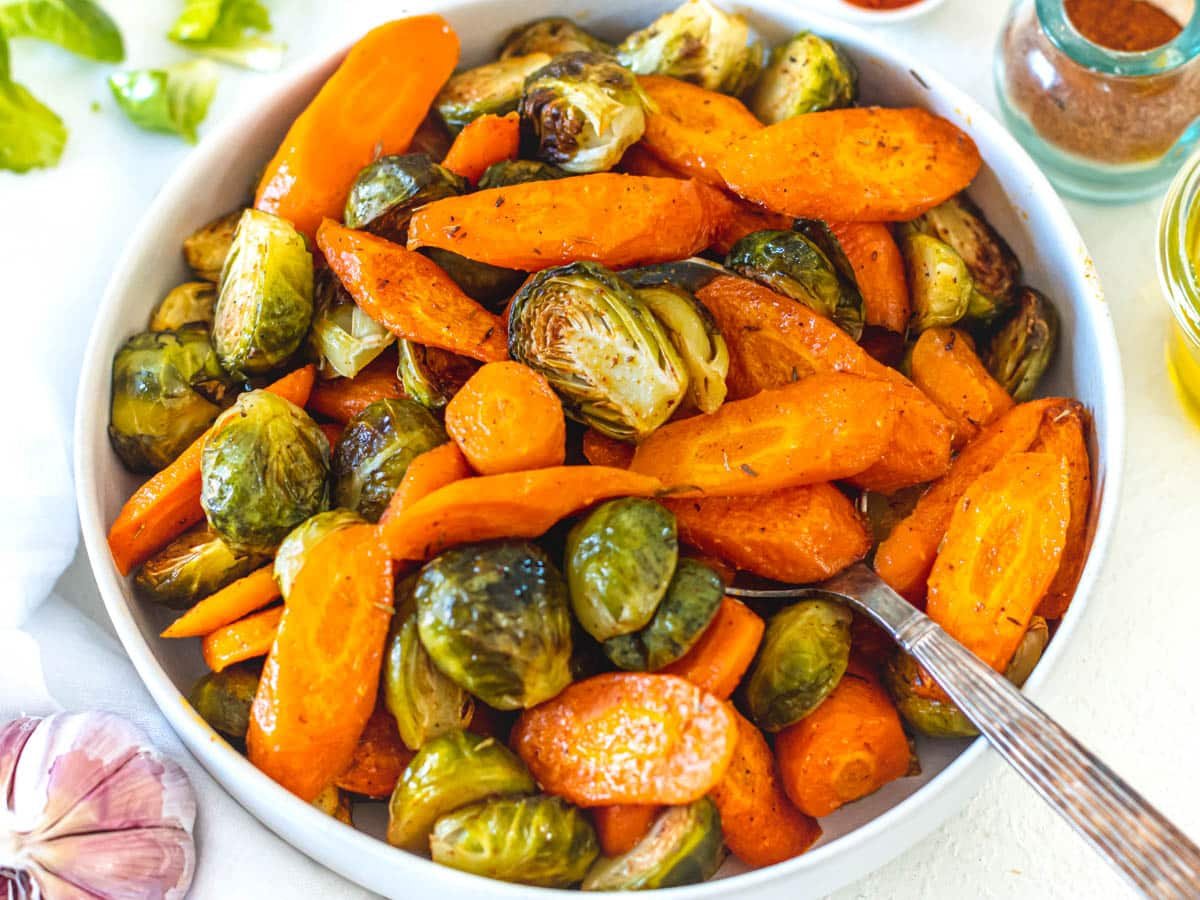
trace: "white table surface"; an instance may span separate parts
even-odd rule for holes
[[[1096,262],[1116,321],[1127,381],[1129,446],[1122,514],[1092,606],[1042,700],[1047,708],[1191,834],[1200,834],[1200,731],[1196,688],[1200,602],[1194,572],[1200,541],[1200,430],[1184,417],[1165,373],[1163,354],[1169,316],[1154,280],[1157,200],[1117,209],[1069,203]],[[124,240],[160,187],[189,151],[181,141],[140,133],[119,116],[103,82],[108,70],[26,41],[13,48],[15,76],[59,111],[72,133],[60,168],[19,177],[0,172],[0,283],[8,323],[3,341],[19,343],[17,360],[54,353],[45,377],[62,423],[70,421],[79,361],[93,310]],[[1101,898],[1127,895],[1121,884],[1014,774],[997,774],[959,814],[906,855],[835,896],[847,898]],[[926,17],[889,28],[889,39],[934,64],[994,112],[990,67],[993,47],[1007,4],[1001,0],[953,0]],[[69,658],[70,639],[102,642],[111,633],[82,551],[56,585],[59,599],[40,609],[26,625],[42,647],[50,690],[65,705],[104,704]],[[262,896],[280,882],[255,881],[255,855],[273,857],[272,878],[320,889],[322,896],[359,897],[363,892],[316,867],[251,822],[244,822],[246,852],[223,861],[200,856],[202,897]],[[289,61],[338,45],[378,20],[404,14],[405,3],[380,0],[273,0],[278,32],[290,44]],[[163,38],[178,4],[104,0],[125,29],[129,65],[163,64],[183,56]],[[254,101],[276,77],[226,70],[209,122]],[[143,689],[131,682],[123,703],[148,717]],[[32,336],[22,329],[31,307],[40,327]],[[127,667],[116,649],[110,665]],[[221,878],[224,871],[239,873],[237,883]]]

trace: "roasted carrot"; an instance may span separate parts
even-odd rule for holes
[[[376,400],[404,397],[404,390],[396,374],[395,356],[389,353],[374,361],[352,378],[335,378],[317,382],[308,401],[307,407],[310,412],[333,420],[343,425]]]
[[[867,222],[829,222],[828,226],[851,265],[863,302],[865,322],[903,335],[907,330],[911,307],[904,262],[897,244],[887,224]]]
[[[632,461],[635,449],[634,445],[609,437],[589,427],[584,433],[582,440],[582,451],[584,456],[590,464],[618,468],[627,468]]]
[[[382,525],[398,516],[418,501],[442,487],[473,475],[472,469],[456,443],[451,441],[433,448],[415,457],[409,465],[400,483],[380,520]]]
[[[955,426],[954,446],[957,450],[975,438],[980,430],[1013,407],[1013,400],[1006,390],[993,378],[975,352],[972,341],[966,333],[954,328],[931,328],[922,333],[912,348],[911,359],[912,380],[938,407]]]
[[[204,636],[231,624],[279,599],[281,592],[274,576],[273,566],[267,565],[232,583],[203,599],[180,617],[160,634],[165,638],[180,638]]]
[[[517,159],[520,139],[519,116],[513,112],[503,116],[484,115],[467,124],[454,140],[442,163],[445,168],[467,179],[474,185],[490,165],[503,161]]]
[[[765,628],[764,621],[741,602],[731,597],[724,597],[715,617],[701,636],[684,657],[660,670],[660,674],[671,674],[684,678],[716,697],[727,699],[733,694],[755,656]]]
[[[275,639],[279,623],[283,613],[283,606],[277,606],[253,614],[224,627],[217,629],[204,637],[201,647],[204,661],[212,671],[218,672],[235,663],[267,655]]]
[[[622,672],[603,674],[574,683],[552,699],[522,713],[511,737],[513,746],[543,789],[580,806],[620,804],[687,804],[705,795],[721,780],[732,758],[737,738],[737,723],[729,706],[679,677],[655,674]]]
[[[668,165],[648,150],[640,141],[628,148],[623,155],[617,169],[624,174],[652,177],[687,179],[689,175]]]
[[[724,198],[712,188],[692,180],[600,173],[555,180],[531,182],[436,200],[416,210],[409,225],[408,249],[431,246],[453,251],[469,258],[507,268],[533,271],[577,260],[591,260],[615,268],[682,259],[710,245],[728,208]]]
[[[566,427],[561,401],[542,375],[517,362],[506,361],[486,364],[473,374],[447,405],[445,411],[445,430],[457,444],[475,471],[487,475],[563,465],[565,457]]]
[[[764,495],[661,500],[675,514],[680,541],[725,561],[740,570],[783,582],[806,583],[827,579],[865,556],[872,544],[867,527],[849,499],[833,485],[820,483],[782,489]]]
[[[658,805],[621,804],[620,805],[598,806],[592,809],[592,817],[599,841],[602,854],[611,857],[618,856],[631,850],[648,832],[661,809]]]
[[[981,157],[971,137],[948,121],[919,108],[895,109],[869,107],[832,110],[793,117],[744,136],[719,157],[719,170],[726,183],[743,198],[779,213],[828,221],[903,221],[913,219],[967,187],[981,166]]]
[[[638,446],[630,471],[656,478],[677,494],[725,496],[744,494],[762,495],[784,488],[844,478],[862,472],[880,459],[891,439],[895,421],[891,384],[850,374],[830,373],[811,376],[782,388],[765,391],[746,399],[727,403],[713,413],[671,423],[660,428]]]
[[[376,799],[384,799],[391,795],[397,782],[414,755],[401,741],[395,720],[381,703],[377,703],[355,747],[349,766],[334,782],[337,788]]]
[[[379,155],[404,153],[422,123],[436,95],[456,67],[460,42],[446,21],[437,14],[392,21],[376,28],[360,39],[302,114],[295,120],[265,172],[257,190],[255,207],[288,218],[311,242],[323,217],[340,218],[350,188],[358,172]]]
[[[722,255],[728,254],[736,242],[747,235],[762,230],[791,230],[795,221],[792,217],[771,212],[757,208],[736,197],[729,197],[728,212],[720,219],[721,224],[713,238],[711,249]]]
[[[432,260],[374,235],[346,228],[327,218],[318,229],[317,242],[330,266],[357,303],[367,314],[397,336],[423,344],[433,346],[486,362],[508,358],[502,321],[474,301]]]
[[[738,725],[738,737],[733,759],[724,777],[709,794],[719,810],[725,845],[743,862],[752,867],[770,866],[802,854],[821,836],[822,830],[816,821],[796,808],[785,793],[774,756],[762,732],[744,717],[734,710]]]
[[[201,485],[200,459],[203,446],[211,428],[199,437],[169,465],[146,481],[125,504],[110,529],[108,536],[109,547],[118,570],[125,575],[175,538],[205,517],[200,503]],[[266,389],[302,407],[307,401],[313,385],[315,368],[307,366],[285,376]]]

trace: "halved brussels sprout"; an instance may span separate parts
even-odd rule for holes
[[[397,340],[394,335],[364,312],[352,299],[335,275],[329,269],[324,269],[315,277],[315,311],[309,337],[322,372],[330,372],[351,379]]]
[[[425,247],[419,251],[432,260],[470,297],[494,312],[502,311],[510,297],[520,286],[527,276],[526,272],[497,266],[471,259],[443,248]]]
[[[646,628],[668,589],[678,561],[678,542],[674,515],[660,504],[642,498],[623,498],[602,503],[572,528],[566,542],[565,566],[572,607],[580,624],[596,640],[603,641]]]
[[[192,324],[199,324],[208,328],[212,326],[217,295],[216,285],[206,281],[183,282],[171,290],[158,305],[152,314],[148,328],[151,332],[174,331]]]
[[[416,153],[427,155],[435,160],[444,159],[453,142],[453,138],[441,117],[435,110],[431,110],[419,126],[406,151],[411,154]]]
[[[911,513],[919,499],[927,489],[927,485],[921,484],[899,489],[889,494],[870,491],[865,491],[860,495],[856,505],[870,527],[872,535],[872,542],[875,547],[888,537],[897,525]]]
[[[248,729],[251,705],[258,688],[260,677],[260,667],[256,664],[241,663],[227,667],[219,672],[209,672],[197,681],[188,694],[188,701],[198,714],[214,729],[230,739],[239,741],[244,740]]]
[[[222,365],[231,374],[242,376],[265,373],[285,361],[299,346],[308,332],[313,312],[313,261],[305,240],[286,219],[251,208],[242,215],[222,274],[220,292],[214,313],[213,342]]]
[[[543,887],[567,887],[580,882],[599,853],[598,841],[593,827],[584,814],[557,797],[540,796],[492,799],[460,809],[439,819],[430,838],[431,855],[435,862],[463,871],[504,881]]]
[[[231,385],[210,342],[208,329],[201,325],[189,325],[174,331],[141,333],[129,339],[113,357],[109,435],[112,446],[126,468],[135,472],[154,472],[170,463],[218,417]]]
[[[201,459],[202,485],[201,502],[211,527],[237,552],[272,553],[292,529],[328,506],[329,444],[324,434],[302,409],[268,391],[256,390],[241,395],[235,404],[219,417],[204,446]]]
[[[233,242],[235,230],[246,208],[238,208],[211,221],[187,237],[183,243],[183,254],[188,265],[199,278],[216,284],[220,281],[223,268]]]
[[[613,272],[595,263],[579,262],[543,270],[527,282],[512,300],[509,316],[509,349],[511,357],[545,376],[562,400],[566,414],[606,435],[622,440],[641,440],[666,422],[682,402],[689,385],[687,369],[663,327],[633,290]]]
[[[545,53],[552,57],[579,51],[612,54],[614,48],[604,41],[592,35],[566,17],[548,17],[532,21],[511,31],[506,37],[502,45],[499,56],[504,59],[536,53]]]
[[[862,299],[852,281],[842,278],[831,260],[814,241],[796,231],[764,230],[749,234],[738,240],[731,249],[726,261],[727,267],[801,303],[833,321],[857,340],[863,329]]]
[[[390,844],[415,852],[428,851],[429,836],[439,818],[456,810],[492,796],[532,794],[538,789],[536,783],[521,760],[498,740],[463,731],[453,731],[429,740],[417,752],[400,778],[390,799],[387,839]]]
[[[811,32],[804,31],[774,49],[755,87],[749,106],[756,116],[766,124],[773,124],[802,114],[850,106],[857,96],[857,69],[835,44]]]
[[[348,825],[352,825],[351,803],[349,794],[332,783],[319,793],[317,797],[311,802],[313,806],[342,823]]]
[[[382,156],[358,172],[348,195],[343,215],[344,222],[349,228],[362,229],[403,245],[406,240],[409,221],[415,208],[431,201],[465,193],[470,185],[466,180],[435,162],[425,153]]]
[[[1020,403],[1031,399],[1041,378],[1052,360],[1057,344],[1059,328],[1057,312],[1051,302],[1034,289],[1026,287],[1019,290],[1015,314],[992,336],[986,355],[987,368],[994,378]]]
[[[402,339],[399,343],[399,361],[397,373],[408,397],[430,410],[441,410],[479,367],[478,362],[441,349],[418,344]]]
[[[443,426],[422,405],[408,398],[389,398],[376,401],[350,419],[334,451],[332,461],[333,494],[336,505],[354,510],[371,522],[378,521],[413,459],[422,453],[448,441]]]
[[[366,522],[359,514],[351,510],[339,508],[317,513],[290,531],[280,544],[275,555],[273,572],[285,602],[308,554],[323,539],[334,532]]]
[[[744,92],[754,81],[761,69],[763,50],[758,42],[749,43],[749,25],[743,16],[725,13],[707,0],[688,0],[682,6],[661,16],[647,27],[628,36],[615,50],[620,62],[638,74],[661,74],[692,82],[707,89],[737,96]]]
[[[502,160],[488,167],[480,178],[477,185],[480,190],[504,187],[536,181],[551,180],[570,177],[570,173],[550,164],[536,160],[518,160]]]
[[[139,594],[152,601],[172,609],[187,609],[202,599],[249,573],[264,562],[264,556],[235,553],[209,526],[203,524],[184,533],[144,563],[134,581]]]
[[[574,175],[608,170],[617,164],[627,148],[640,139],[645,129],[644,96],[634,75],[608,56],[591,52],[575,52],[560,56],[531,74],[526,80],[520,106],[523,129],[533,137],[537,156]]]
[[[617,857],[599,859],[587,874],[582,885],[584,891],[644,890],[674,887],[703,882],[714,876],[724,859],[723,838],[719,814],[713,801],[706,797],[685,806],[670,807],[660,814],[647,834],[631,850]]]
[[[726,379],[729,367],[729,352],[725,341],[709,311],[688,292],[673,285],[660,285],[636,290],[638,296],[664,328],[688,370],[689,382],[685,404],[704,413],[712,412],[721,406],[727,396]]]
[[[395,622],[385,649],[383,672],[383,688],[386,707],[395,718],[401,739],[410,750],[418,750],[429,740],[450,732],[464,729],[471,720],[474,704],[471,696],[438,670],[420,642],[415,614]]]
[[[745,698],[750,717],[763,731],[776,732],[808,715],[832,692],[845,672],[849,659],[852,613],[844,606],[831,600],[807,600],[790,606],[771,617],[746,683]]]
[[[715,616],[724,596],[724,585],[720,576],[710,567],[693,558],[681,558],[678,563],[668,588],[649,623],[638,631],[608,639],[602,644],[609,659],[622,669],[637,671],[656,671],[683,657],[703,633]]]
[[[517,109],[521,99],[526,77],[551,62],[552,56],[542,52],[532,52],[526,55],[504,58],[453,75],[439,93],[435,101],[435,107],[450,130],[456,132],[475,119],[486,114],[504,115]]]
[[[906,264],[913,311],[909,326],[912,332],[918,333],[933,327],[945,327],[955,324],[966,315],[974,291],[973,280],[964,261],[951,246],[936,238],[919,232],[907,231],[901,242],[901,248]]]

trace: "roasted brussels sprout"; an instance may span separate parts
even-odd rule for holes
[[[200,324],[208,328],[212,326],[217,293],[215,284],[205,281],[194,281],[181,284],[171,290],[158,305],[152,314],[148,328],[151,332],[173,331],[191,324]]]
[[[470,259],[447,249],[426,246],[419,251],[432,260],[470,297],[494,312],[502,311],[508,300],[527,277],[527,273]]]
[[[249,573],[265,561],[261,555],[235,553],[208,525],[201,525],[188,531],[173,541],[143,564],[135,579],[135,586],[141,596],[172,609],[187,609],[202,599]]]
[[[499,56],[504,59],[536,53],[545,53],[552,57],[579,51],[612,54],[613,47],[581,28],[568,18],[560,17],[549,17],[530,22],[511,31],[504,40]]]
[[[399,362],[397,372],[407,396],[430,410],[441,410],[480,366],[477,362],[441,349],[418,344],[402,339],[399,343]]]
[[[986,355],[987,368],[994,378],[1020,403],[1031,399],[1040,380],[1052,360],[1057,344],[1059,328],[1057,312],[1052,304],[1036,290],[1026,287],[1019,291],[1015,314],[991,338]]]
[[[678,561],[678,546],[675,516],[663,506],[648,499],[622,498],[601,504],[572,528],[566,542],[565,566],[572,607],[580,624],[596,640],[603,641],[643,629],[649,624],[669,586]]]
[[[504,187],[536,181],[551,180],[568,177],[571,175],[556,166],[536,160],[507,160],[491,164],[480,178],[477,185],[480,190]]]
[[[419,750],[428,740],[450,732],[464,729],[471,719],[474,707],[473,699],[461,688],[438,670],[420,642],[415,615],[410,615],[395,623],[386,645],[383,670],[383,688],[386,707],[395,719],[402,741],[412,750]]]
[[[617,857],[599,859],[587,874],[582,886],[584,891],[644,890],[682,886],[706,881],[716,873],[724,859],[723,838],[719,814],[713,801],[706,797],[685,806],[669,807],[660,814],[647,834],[631,850]]]
[[[850,106],[857,97],[857,71],[851,61],[831,42],[811,32],[804,31],[774,49],[754,89],[749,105],[754,114],[766,124],[773,124],[802,114]]]
[[[365,230],[401,244],[405,243],[409,223],[414,209],[428,202],[465,193],[469,186],[466,180],[433,161],[428,155],[417,153],[381,157],[362,169],[356,177],[347,199],[343,217],[347,227]]]
[[[727,267],[801,303],[832,320],[857,340],[863,330],[863,314],[862,299],[853,282],[841,277],[834,263],[813,240],[795,231],[764,230],[746,235],[734,244],[726,260]]]
[[[218,418],[213,434],[206,440],[201,457],[202,486],[201,501],[211,527],[238,553],[272,553],[292,529],[328,506],[329,444],[323,433],[301,408],[267,391],[257,390],[242,394],[234,405]]]
[[[604,171],[616,165],[627,148],[640,139],[645,129],[644,97],[634,75],[610,57],[592,52],[575,52],[558,57],[528,76],[520,103],[522,128],[529,137],[538,157],[574,174]]]
[[[109,433],[112,446],[125,467],[135,472],[154,472],[170,463],[217,418],[231,386],[212,346],[207,328],[191,324],[175,331],[143,333],[130,338],[118,351],[113,360]]]
[[[422,567],[414,590],[420,639],[436,666],[456,683],[492,707],[503,710],[527,708],[558,694],[571,680],[569,665],[572,653],[571,626],[566,584],[556,568],[540,547],[516,540],[464,546],[444,552]]]
[[[504,115],[517,109],[522,96],[525,78],[551,61],[552,55],[540,52],[533,52],[526,55],[505,58],[458,73],[451,77],[436,97],[435,106],[451,132],[456,132],[475,119],[486,114]]]
[[[197,681],[188,694],[188,701],[199,715],[214,729],[228,738],[239,741],[244,740],[248,728],[251,705],[258,688],[260,677],[259,666],[252,664],[242,663],[227,667],[219,672],[209,672]]]
[[[314,301],[316,310],[312,322],[310,340],[322,372],[352,378],[396,341],[395,336],[365,313],[352,299],[335,275],[325,268],[316,276]]]
[[[545,376],[562,400],[566,414],[606,435],[622,440],[641,440],[667,421],[681,403],[689,387],[687,369],[663,327],[633,290],[614,273],[596,263],[578,262],[543,270],[528,281],[514,297],[509,314],[509,352],[513,358]]]
[[[186,261],[197,277],[215,284],[220,281],[223,267],[234,238],[234,233],[245,209],[238,208],[211,221],[185,239],[183,243],[183,253]]]
[[[222,366],[233,375],[244,376],[264,373],[285,361],[299,346],[309,329],[313,312],[313,261],[304,239],[287,220],[259,210],[246,210],[239,222],[221,279],[221,287],[214,313],[213,342]]]
[[[724,585],[720,576],[710,567],[693,558],[681,558],[665,594],[649,623],[638,631],[607,639],[603,645],[606,654],[619,668],[636,671],[656,671],[684,656],[709,625],[721,604],[724,594]]]
[[[664,328],[688,371],[689,383],[684,405],[705,413],[712,412],[721,406],[727,396],[726,379],[729,367],[729,352],[725,341],[709,311],[688,292],[673,285],[660,285],[637,290],[637,295]]]
[[[342,823],[348,825],[352,825],[351,803],[349,794],[332,783],[319,793],[317,797],[311,802],[313,806]]]
[[[309,552],[323,539],[333,532],[359,524],[365,521],[358,513],[347,509],[332,509],[312,516],[290,531],[280,544],[274,558],[274,575],[282,596],[286,600]]]
[[[437,820],[444,815],[492,796],[532,794],[537,791],[537,785],[521,760],[498,740],[462,731],[453,731],[427,741],[412,759],[398,782],[390,800],[387,839],[390,844],[416,852],[427,851],[429,836]]]
[[[711,90],[739,96],[753,83],[761,70],[763,50],[757,42],[749,43],[749,25],[741,15],[725,13],[707,0],[688,0],[682,6],[661,16],[647,27],[628,36],[615,50],[620,62],[638,74],[661,74],[692,82]]]
[[[332,462],[333,494],[336,505],[354,510],[371,522],[378,521],[412,460],[422,453],[448,441],[442,425],[421,404],[406,398],[390,398],[376,401],[350,419],[334,451]]]
[[[913,311],[910,326],[911,331],[918,333],[933,327],[943,327],[955,324],[965,316],[974,291],[973,282],[967,266],[951,246],[932,236],[910,231],[905,234],[901,242],[901,248],[906,264]]]
[[[776,732],[810,714],[837,685],[846,669],[849,657],[852,615],[847,608],[833,601],[810,600],[797,603],[773,615],[768,622],[764,637],[746,683],[745,700],[751,717],[764,731]]]

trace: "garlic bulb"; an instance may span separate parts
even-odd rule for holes
[[[146,736],[128,721],[108,713],[86,712],[16,719],[0,727],[0,897],[9,900],[92,900],[168,900],[185,896],[196,864],[192,832],[196,809],[192,786],[181,768],[150,745]]]

